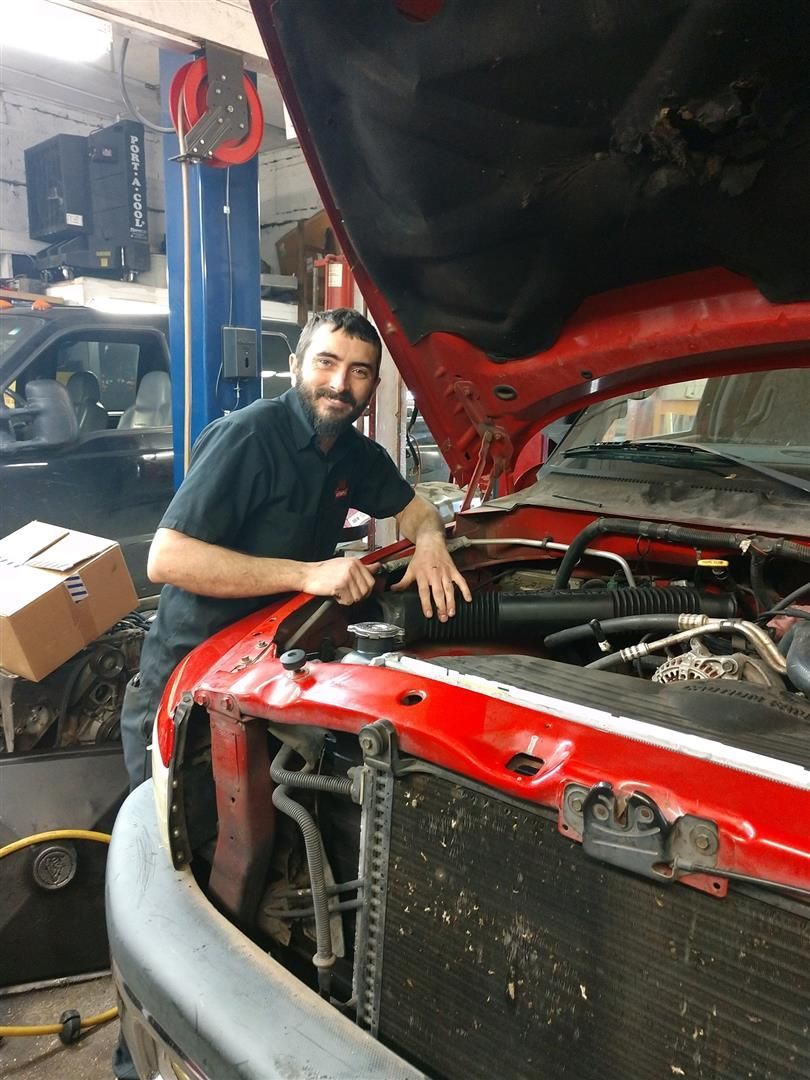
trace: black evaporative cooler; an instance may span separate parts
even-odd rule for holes
[[[124,120],[86,136],[60,134],[25,150],[25,164],[30,236],[51,245],[34,257],[39,271],[52,276],[70,276],[73,272],[126,277],[148,269],[150,264],[147,212],[147,190],[143,125],[134,121]]]

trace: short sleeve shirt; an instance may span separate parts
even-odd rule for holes
[[[195,445],[189,470],[159,525],[247,555],[317,561],[332,557],[348,510],[353,507],[378,519],[393,516],[406,507],[415,494],[384,449],[352,428],[344,432],[326,455],[319,450],[315,433],[293,388],[276,399],[258,401],[209,424]],[[218,630],[269,603],[269,597],[227,599],[199,596],[173,586],[163,587],[156,620],[146,638],[141,663],[141,682],[160,693],[175,666],[191,649]]]

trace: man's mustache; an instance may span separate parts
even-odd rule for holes
[[[326,389],[320,389],[315,392],[316,399],[323,397],[333,401],[337,401],[355,407],[358,402],[349,391],[344,391],[339,393]]]

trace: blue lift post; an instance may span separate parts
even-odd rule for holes
[[[245,164],[226,169],[194,164],[189,169],[191,240],[192,356],[191,431],[192,443],[208,423],[237,405],[235,383],[221,379],[223,325],[256,329],[260,361],[261,343],[258,157]],[[168,280],[175,488],[183,478],[184,405],[183,230],[181,175],[177,135],[163,135]],[[164,126],[171,125],[168,107],[170,85],[175,72],[191,58],[187,55],[161,50],[160,73]],[[261,396],[261,379],[247,378],[239,382],[239,407],[246,405]]]

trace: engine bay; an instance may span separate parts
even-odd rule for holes
[[[325,614],[320,636],[309,626],[304,646],[312,659],[378,664],[380,656],[392,651],[423,658],[445,654],[518,653],[554,660],[567,665],[634,676],[664,687],[685,683],[741,682],[784,695],[810,696],[810,584],[806,580],[810,547],[783,538],[708,531],[622,519],[597,519],[568,545],[525,536],[458,537],[448,542],[474,593],[471,604],[458,600],[456,617],[444,623],[424,617],[417,592],[395,593],[385,589],[345,615],[333,608]],[[595,536],[630,536],[635,545],[647,548],[634,563],[613,551],[589,546]]]

